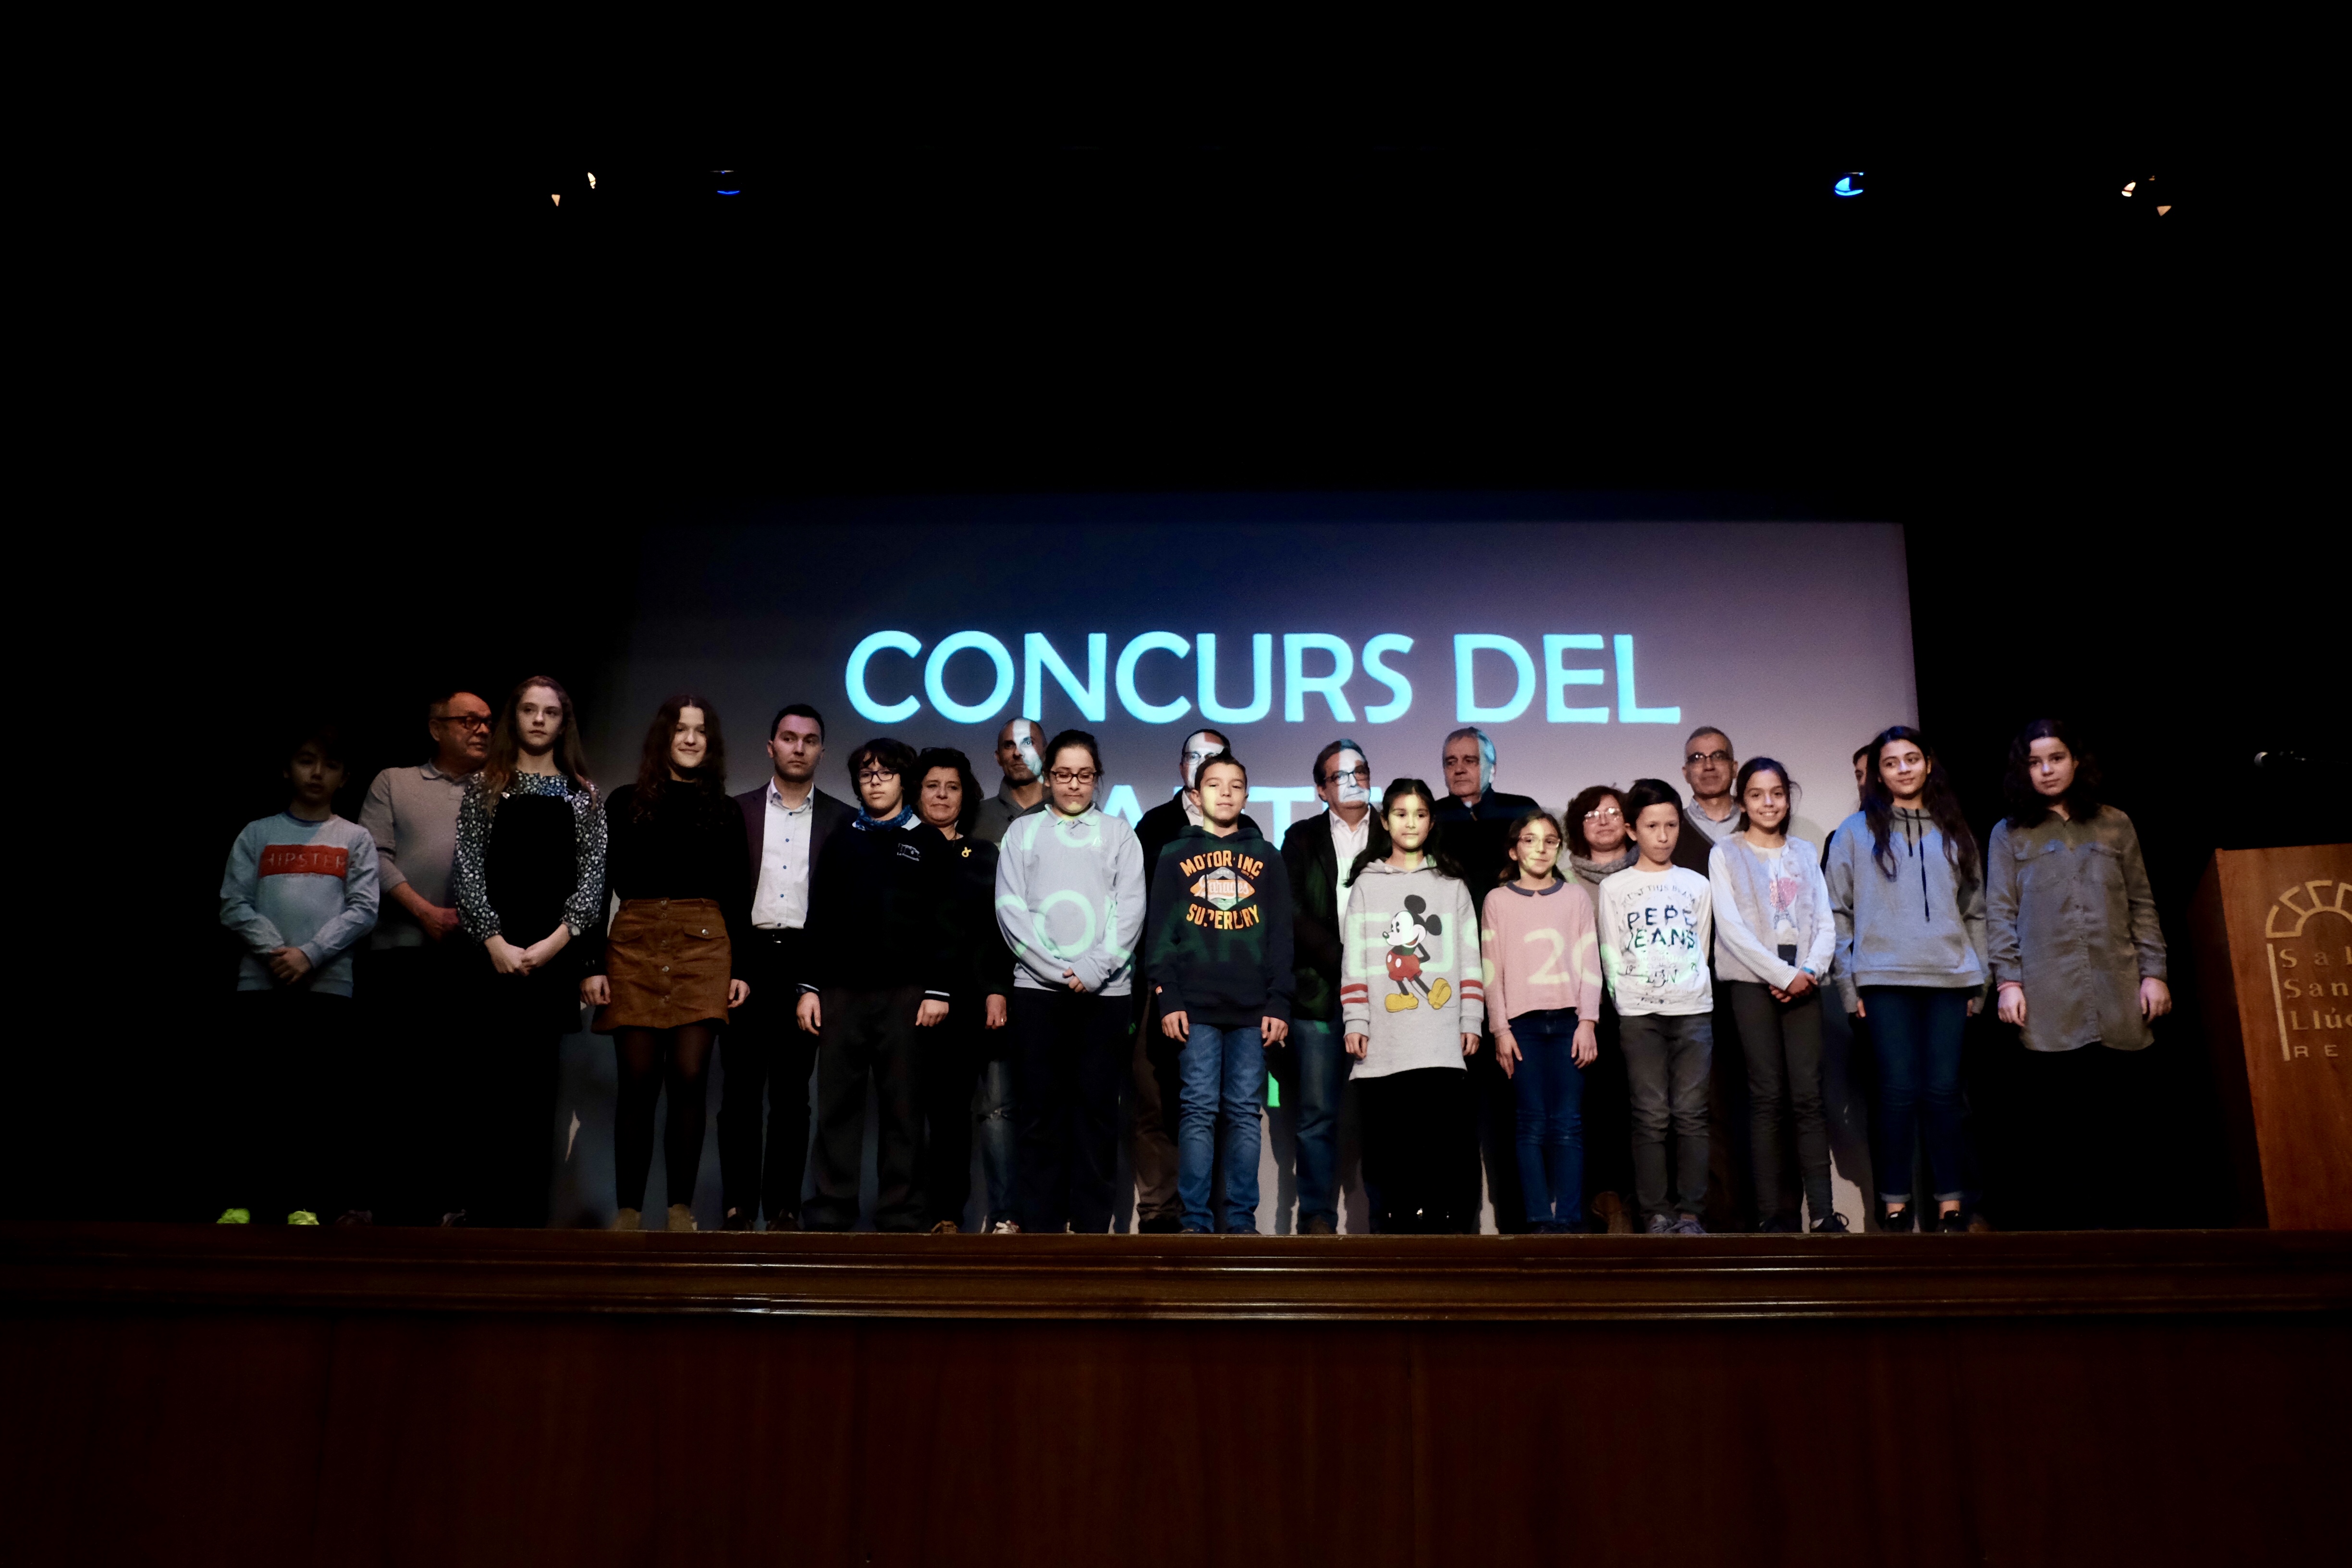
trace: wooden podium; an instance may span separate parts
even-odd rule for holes
[[[2237,1164],[2242,1223],[2284,1229],[2352,1229],[2352,844],[2217,852],[2200,881],[2192,916],[2204,1023]]]

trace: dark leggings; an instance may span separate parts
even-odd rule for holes
[[[1469,1073],[1456,1068],[1432,1068],[1356,1080],[1362,1115],[1363,1158],[1367,1190],[1377,1192],[1382,1208],[1377,1227],[1382,1234],[1469,1234],[1477,1231],[1479,1215],[1475,1201],[1479,1156],[1474,1120],[1475,1110]]]
[[[621,1028],[614,1037],[620,1075],[614,1140],[616,1202],[621,1208],[642,1210],[651,1162],[656,1100],[666,1086],[669,1105],[664,1134],[667,1203],[690,1205],[701,1159],[707,1118],[707,1076],[717,1026],[705,1021],[667,1031],[639,1028]]]
[[[1832,1213],[1831,1163],[1822,1089],[1822,1046],[1819,989],[1792,1003],[1775,1001],[1769,987],[1759,982],[1718,982],[1718,995],[1727,989],[1745,1058],[1750,1122],[1750,1148],[1759,1219],[1797,1218],[1785,1211],[1782,1181],[1784,1117],[1793,1127],[1803,1197],[1816,1224]]]

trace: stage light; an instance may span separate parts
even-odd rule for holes
[[[551,193],[551,200],[556,206],[560,207],[562,198],[560,194]]]
[[[592,191],[596,188],[596,176],[591,172],[587,172],[586,176],[589,186]]]
[[[1832,190],[1834,196],[1842,198],[1856,197],[1865,193],[1862,183],[1864,171],[1853,171],[1843,175],[1833,184]]]
[[[715,194],[724,196],[730,196],[740,193],[740,184],[736,184],[734,188],[718,188]],[[732,175],[731,169],[720,169],[711,172],[720,179],[730,179]]]

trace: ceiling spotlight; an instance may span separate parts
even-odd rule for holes
[[[1840,176],[1832,188],[1833,196],[1843,198],[1858,196],[1864,194],[1863,171],[1853,171]]]
[[[560,194],[551,193],[551,200],[556,206],[560,207],[562,198]]]
[[[587,172],[586,176],[589,186],[592,190],[596,189],[596,177],[593,172]]]

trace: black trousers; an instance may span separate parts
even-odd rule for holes
[[[1059,1233],[1066,1226],[1081,1234],[1106,1234],[1113,1217],[1119,1076],[1130,1064],[1132,1006],[1129,997],[1016,987],[1009,1000],[1015,1041],[1018,1212],[1024,1233]]]
[[[919,984],[876,992],[829,988],[821,994],[822,1024],[817,1048],[817,1135],[814,1189],[803,1209],[802,1223],[808,1230],[851,1230],[857,1220],[868,1079],[877,1095],[878,1112],[877,1227],[886,1232],[919,1229],[922,1211],[916,1184],[919,1129],[917,1104],[919,1036],[917,1016],[924,995]]]
[[[1818,990],[1793,1003],[1777,1002],[1762,983],[1718,982],[1718,992],[1727,991],[1738,1026],[1748,1089],[1750,1159],[1759,1222],[1797,1217],[1791,1195],[1783,1192],[1788,1142],[1783,1128],[1792,1124],[1803,1199],[1818,1223],[1832,1208],[1831,1162],[1822,1086],[1822,1041],[1821,999]]]
[[[750,992],[744,1005],[731,1011],[719,1045],[723,1087],[718,1120],[724,1213],[744,1223],[765,1217],[797,1224],[808,1155],[811,1119],[810,1080],[817,1052],[817,1037],[797,1028],[798,964],[803,931],[754,932],[745,977]]]
[[[432,1224],[461,1205],[462,1099],[450,1093],[449,1044],[467,1035],[464,939],[454,936],[439,943],[363,952],[357,963],[354,1003],[373,1090],[353,1124],[355,1174],[353,1206],[371,1209],[380,1223]]]
[[[919,1110],[923,1124],[919,1174],[923,1225],[928,1227],[944,1220],[961,1226],[970,1197],[975,1087],[988,1054],[984,995],[958,996],[944,1025],[919,1032]]]
[[[1468,1071],[1449,1068],[1431,1068],[1355,1080],[1363,1119],[1363,1155],[1367,1191],[1378,1194],[1377,1230],[1382,1234],[1473,1234],[1477,1230],[1476,1180],[1480,1154],[1474,1129],[1474,1089]]]
[[[354,1089],[352,998],[298,990],[236,993],[222,1070],[213,1076],[221,1100],[215,1123],[218,1139],[214,1215],[229,1206],[246,1207],[258,1223],[281,1222],[295,1209],[310,1210],[329,1223],[348,1206],[354,1188],[346,1118],[360,1095]]]
[[[1630,1089],[1614,1002],[1604,994],[1596,1026],[1597,1057],[1585,1072],[1582,1103],[1584,1129],[1586,1206],[1590,1212],[1593,1195],[1606,1191],[1630,1202],[1633,1190]]]
[[[1520,1234],[1528,1230],[1517,1153],[1517,1093],[1514,1080],[1501,1069],[1491,1032],[1482,1035],[1477,1052],[1467,1062],[1478,1155],[1467,1175],[1465,1197],[1453,1207],[1467,1206],[1475,1233],[1480,1207],[1479,1165],[1484,1165],[1485,1194],[1492,1200],[1499,1234]]]
[[[496,975],[484,957],[473,981],[475,1046],[466,1073],[475,1088],[463,1107],[458,1204],[468,1225],[541,1229],[547,1225],[557,1132],[554,1125],[564,999],[571,997],[570,1017],[577,1027],[577,977],[567,968],[522,975]]]

